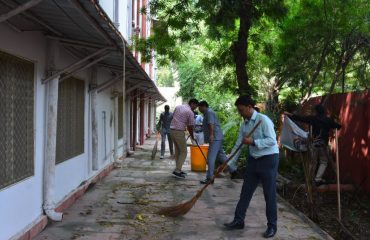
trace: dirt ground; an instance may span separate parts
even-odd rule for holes
[[[336,192],[327,192],[323,193],[317,192],[314,193],[314,211],[317,215],[311,219],[334,238],[340,240],[357,239],[366,240],[370,239],[370,197],[362,193],[360,189],[355,187],[354,191],[341,193],[342,215],[342,227],[337,220],[338,213],[337,194]],[[291,204],[298,210],[309,216],[311,211],[307,201],[305,188],[300,186],[304,181],[302,167],[300,163],[291,161],[287,164],[282,163],[280,167],[280,174],[291,182],[282,186],[278,190],[281,197],[282,197]],[[334,183],[335,179],[333,173],[326,176],[327,180]]]
[[[337,205],[337,196],[336,192],[329,192],[325,193],[316,193],[314,198],[315,202],[315,211],[317,215],[317,219],[311,219],[323,229],[329,233],[332,237],[339,240],[356,239],[366,240],[370,239],[370,201],[369,197],[360,194],[348,193],[342,193],[341,197],[342,205],[342,223],[347,230],[342,229],[341,225],[337,221],[338,208]],[[289,189],[288,185],[285,190],[280,189],[279,194],[296,208],[308,216],[310,215],[310,209],[306,201],[306,194],[304,188],[295,192],[298,189]]]

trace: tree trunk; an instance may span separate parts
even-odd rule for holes
[[[268,92],[268,98],[266,104],[266,110],[271,113],[276,114],[279,112],[279,101],[278,96],[279,98],[279,92],[278,81],[275,81],[273,85],[270,88]]]
[[[328,40],[325,44],[321,53],[320,60],[317,65],[311,79],[308,90],[305,96],[301,102],[301,104],[305,103],[309,98],[311,96],[313,87],[320,73],[325,59],[328,53],[329,42]]]
[[[322,98],[321,105],[325,105],[329,96],[333,93],[335,86],[339,79],[342,74],[345,74],[346,69],[349,63],[353,58],[359,49],[364,46],[364,42],[362,38],[359,36],[354,37],[350,35],[349,35],[344,42],[342,46],[342,51],[338,59],[338,60],[335,72],[331,86],[329,91],[327,95]],[[344,86],[344,81],[345,75],[343,75],[343,84]]]
[[[328,93],[324,96],[323,96],[321,100],[321,104],[325,106],[327,101],[329,97],[332,93],[337,82],[341,74],[341,69],[343,69],[342,64],[344,56],[344,53],[342,53],[341,56],[338,61],[332,82]]]
[[[345,76],[346,72],[344,68],[342,70],[342,93],[346,92],[345,91]]]
[[[247,70],[248,52],[248,43],[249,31],[251,27],[252,23],[252,11],[253,7],[252,0],[241,0],[240,3],[239,15],[240,19],[240,26],[238,34],[238,38],[236,42],[235,40],[232,47],[236,69],[236,73],[238,84],[239,89],[238,91],[240,95],[249,94],[253,95],[252,89],[250,85]]]

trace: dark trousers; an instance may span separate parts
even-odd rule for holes
[[[166,137],[167,137],[169,145],[170,152],[171,156],[174,154],[173,149],[173,142],[170,135],[170,129],[162,128],[161,131],[161,156],[164,156],[165,151],[165,147]]]
[[[267,155],[257,159],[249,156],[248,160],[248,164],[246,174],[243,184],[241,193],[240,198],[235,211],[235,220],[243,223],[245,218],[247,209],[249,206],[252,197],[257,187],[260,182],[262,183],[264,196],[266,204],[266,215],[269,227],[277,228],[277,214],[276,191],[276,185],[277,173],[279,161],[278,154],[273,154],[271,155]]]

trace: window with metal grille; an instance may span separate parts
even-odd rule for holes
[[[0,52],[0,189],[22,180],[34,174],[34,83],[34,64],[31,62],[4,52]]]
[[[56,163],[60,163],[84,153],[84,114],[85,92],[85,85],[84,81],[74,78],[69,78],[59,83],[57,129]]]
[[[123,136],[123,97],[119,97],[118,100],[118,139],[121,139]]]

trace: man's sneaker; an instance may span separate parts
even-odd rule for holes
[[[236,171],[232,172],[230,172],[230,179],[242,179],[242,178],[238,172]]]
[[[175,171],[173,171],[172,175],[177,178],[184,179],[185,179],[185,175],[180,172],[181,173],[179,173]]]
[[[211,179],[207,178],[205,180],[201,180],[200,183],[203,184],[213,184],[214,182],[214,180],[211,181]]]
[[[187,173],[182,171],[181,170],[181,174],[187,176]]]
[[[164,159],[164,156],[162,155],[161,154],[160,159]]]

